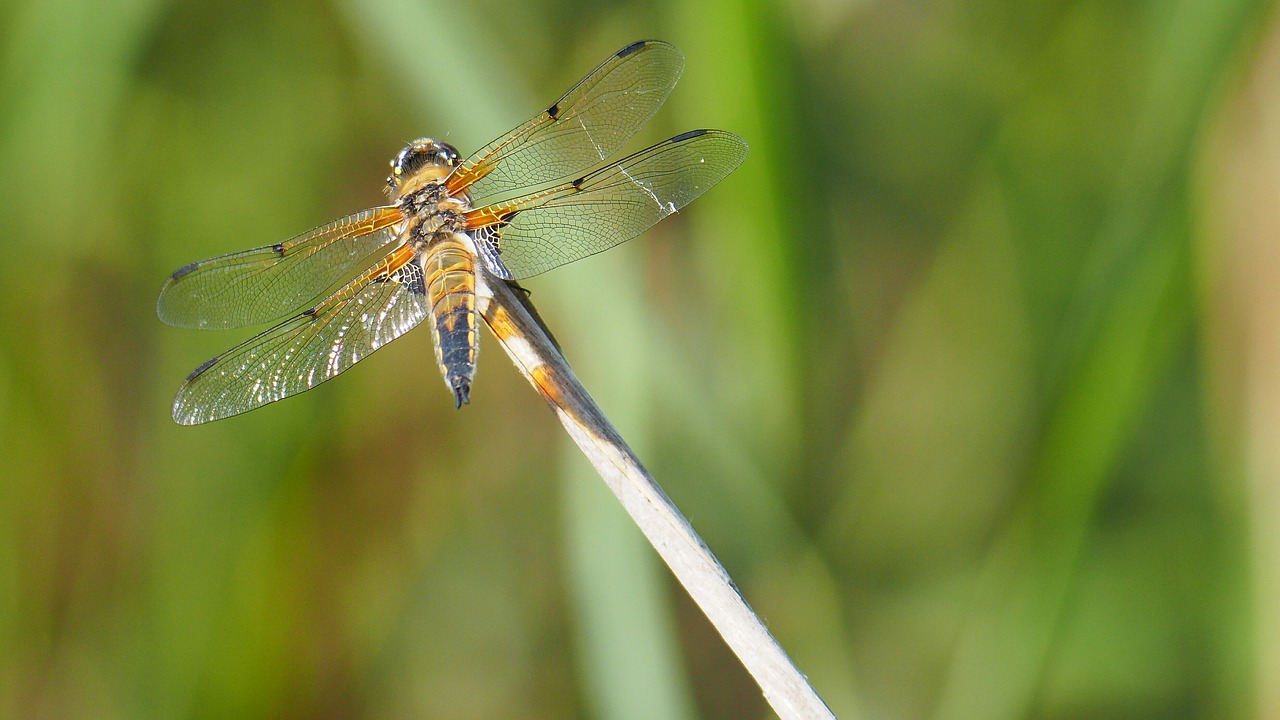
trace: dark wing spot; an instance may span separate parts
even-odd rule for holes
[[[192,263],[182,267],[175,271],[171,275],[171,280],[177,280],[184,276],[193,272],[199,267],[199,262],[195,263]]]
[[[301,313],[302,316],[312,317],[316,314],[317,310],[315,307],[311,307]]]
[[[409,292],[416,295],[425,297],[427,293],[425,278],[419,266],[416,263],[412,266],[414,270],[407,273],[401,273],[401,281]]]
[[[191,382],[207,370],[219,360],[221,356],[217,356],[203,363],[190,373],[187,378],[187,382]]]
[[[619,50],[615,55],[619,58],[623,58],[637,51],[647,45],[649,41],[637,41]]]
[[[557,119],[559,112],[558,102],[548,108],[546,112],[548,116],[552,119]]]
[[[691,130],[671,138],[670,142],[675,143],[682,142],[686,140],[707,134],[710,131],[703,129]]]
[[[488,269],[500,278],[507,279],[511,277],[510,271],[502,264],[500,257],[503,251],[501,245],[501,231],[517,213],[509,213],[502,217],[500,223],[483,227],[473,232],[472,236],[478,251]]]
[[[279,255],[283,255],[285,251],[284,243],[276,243],[271,248],[273,252]]]
[[[586,178],[585,177],[580,177],[572,181],[571,185],[573,186],[575,190],[580,189],[582,185]]]

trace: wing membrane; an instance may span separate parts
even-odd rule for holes
[[[476,205],[498,196],[570,178],[606,160],[639,130],[660,107],[678,80],[683,66],[683,56],[675,47],[662,42],[642,41],[623,48],[595,69],[543,113],[479,150],[453,172],[446,185],[453,195],[467,189]]]
[[[188,265],[173,273],[163,287],[156,307],[161,321],[174,326],[209,329],[226,329],[276,320],[314,300],[337,282],[355,271],[360,262],[397,237],[392,225],[404,216],[395,207],[377,207],[347,216],[278,244],[235,253]]]
[[[748,147],[740,137],[723,131],[699,130],[685,133],[641,151],[617,163],[556,188],[507,203],[471,211],[466,215],[481,254],[492,273],[507,279],[523,279],[610,248],[632,238],[692,201],[732,172],[746,157]]]
[[[181,387],[173,405],[173,418],[180,424],[197,424],[232,416],[309,389],[337,375],[415,326],[431,312],[422,271],[409,246],[401,246],[364,274],[310,309],[264,332],[197,368]]]

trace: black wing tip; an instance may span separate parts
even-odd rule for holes
[[[202,364],[193,370],[186,379],[188,383],[194,380],[209,369],[213,365],[222,357],[220,356],[215,356]]]
[[[676,143],[707,135],[711,135],[734,141],[746,147],[747,143],[743,138],[736,134],[725,130],[704,128],[686,131],[670,138],[668,142]]]
[[[180,425],[188,426],[200,424],[221,418],[222,416],[207,417],[202,415],[198,407],[193,409],[185,399],[188,387],[193,382],[220,360],[222,356],[220,355],[212,358],[198,366],[188,376],[173,403],[171,414],[173,421]]]
[[[178,269],[171,273],[170,277],[170,281],[176,281],[185,276],[195,271],[199,267],[200,263],[198,262],[193,262]]]
[[[677,135],[671,138],[670,142],[675,143],[682,142],[694,138],[706,135],[713,132],[712,130],[704,129],[695,129]]]
[[[673,144],[679,143],[708,135],[717,137],[729,145],[736,145],[741,154],[740,162],[746,158],[750,149],[748,143],[738,135],[727,131],[714,129],[695,129],[680,134],[670,138],[667,142]]]
[[[470,383],[462,379],[456,379],[453,383],[453,387],[456,403],[456,408],[459,409],[465,404],[469,404],[469,399]]]
[[[634,42],[624,47],[615,53],[615,56],[620,59],[636,53],[643,49],[652,48],[664,48],[679,54],[680,50],[670,43],[664,41],[652,39],[646,39]]]
[[[630,44],[620,50],[615,54],[619,58],[623,58],[636,52],[646,46],[654,43],[658,41],[642,40]]]

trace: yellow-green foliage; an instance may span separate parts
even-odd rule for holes
[[[429,134],[468,152],[540,110],[614,49],[647,36],[673,41],[688,56],[682,84],[631,149],[693,127],[724,127],[751,143],[747,164],[703,198],[631,244],[527,283],[568,358],[840,718],[1251,717],[1278,703],[1279,358],[1280,54],[1270,3],[1241,0],[1145,2],[839,2],[480,3],[11,0],[0,14],[0,718],[747,718],[768,716],[756,690],[488,336],[470,406],[459,412],[438,378],[427,331],[415,332],[323,388],[222,423],[183,429],[169,420],[170,397],[191,368],[249,334],[176,331],[155,319],[154,297],[168,271],[200,258],[265,244],[380,201],[387,162],[408,140]]]

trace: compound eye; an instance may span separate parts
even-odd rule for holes
[[[402,152],[393,164],[393,173],[397,176],[407,175],[411,174],[421,167],[427,159],[427,154],[421,151],[412,148],[408,148]]]
[[[456,165],[459,161],[459,153],[454,147],[446,143],[439,143],[439,156],[444,164],[451,167]]]

